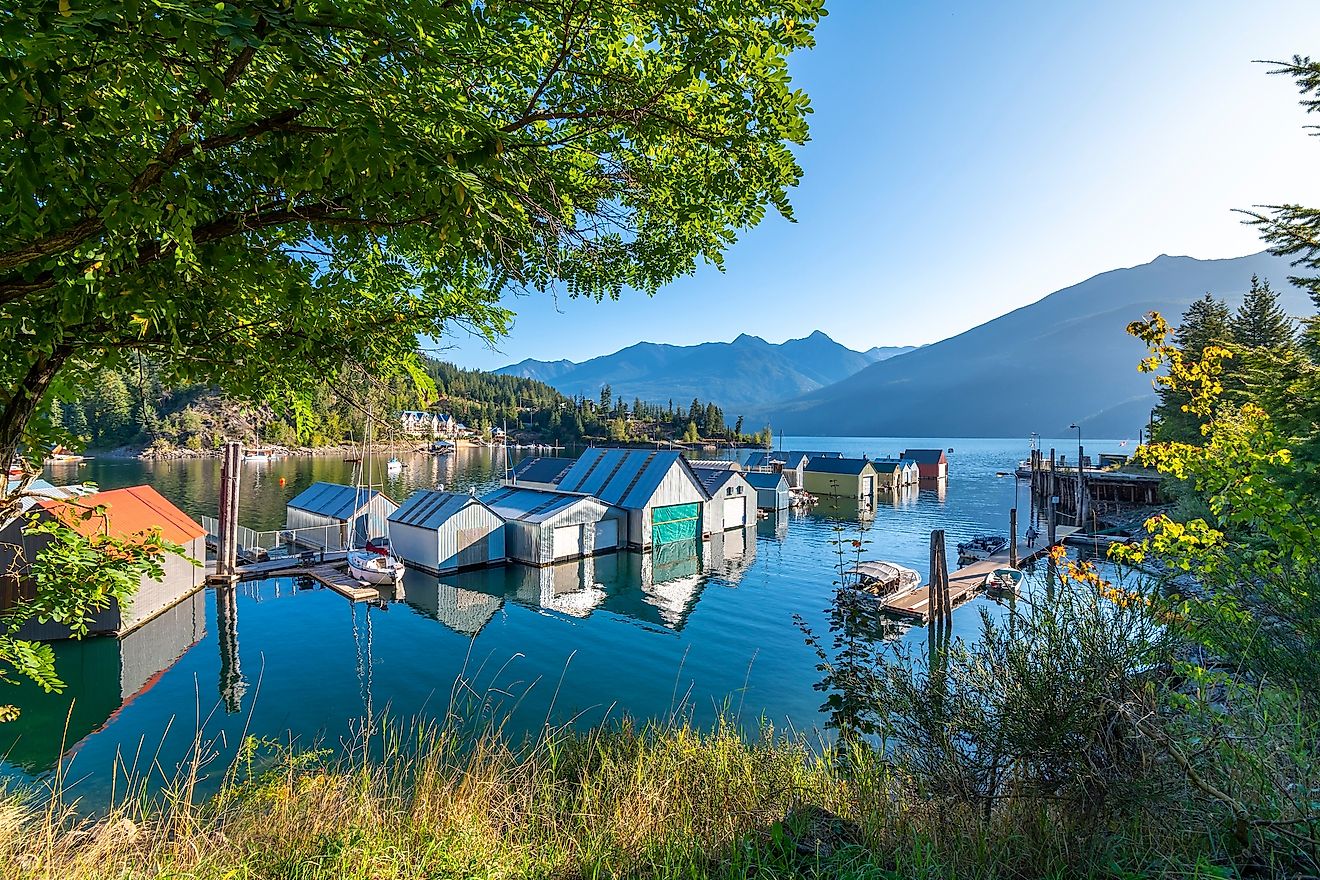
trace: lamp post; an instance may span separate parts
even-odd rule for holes
[[[1018,519],[1017,515],[1019,500],[1019,479],[1016,469],[1011,473],[1004,471],[997,472],[996,476],[1001,478],[1009,476],[1013,476],[1014,486],[1014,503],[1010,513],[1010,541],[1009,546],[1010,566],[1016,568],[1018,560],[1017,556],[1018,540],[1017,531]]]
[[[1084,521],[1086,502],[1083,466],[1083,457],[1082,434],[1080,425],[1073,423],[1069,427],[1077,430],[1078,440],[1077,471],[1076,525],[1080,529]]]

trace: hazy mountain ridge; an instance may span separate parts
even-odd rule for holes
[[[911,351],[912,347],[883,347],[859,353],[840,344],[819,330],[806,337],[775,344],[744,333],[731,342],[713,342],[687,346],[643,342],[584,362],[523,360],[494,372],[537,379],[569,395],[597,396],[604,385],[609,385],[617,396],[657,403],[673,400],[684,405],[693,397],[715,402],[732,418],[741,413],[830,385],[884,358]]]
[[[1156,399],[1149,376],[1136,371],[1145,350],[1142,344],[1125,333],[1126,325],[1155,309],[1175,324],[1188,304],[1208,291],[1236,308],[1255,273],[1270,281],[1288,312],[1301,317],[1313,310],[1305,294],[1286,280],[1293,271],[1287,259],[1264,254],[1212,261],[1162,255],[1149,263],[1099,274],[941,342],[874,364],[838,382],[754,414],[786,432],[876,436],[1024,436],[1033,431],[1058,435],[1077,420],[1087,436],[1134,437]]]

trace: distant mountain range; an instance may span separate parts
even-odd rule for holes
[[[648,402],[684,404],[696,397],[719,405],[731,421],[738,415],[828,386],[882,360],[913,351],[913,347],[874,347],[863,353],[845,347],[818,330],[806,337],[775,344],[744,333],[731,342],[715,342],[684,346],[644,342],[584,362],[527,360],[498,369],[494,372],[539,380],[567,395],[597,396],[604,385],[610,385],[614,394],[630,401],[636,397]]]
[[[953,337],[871,365],[835,383],[748,415],[758,423],[768,417],[777,432],[863,436],[1023,437],[1035,430],[1046,436],[1070,436],[1068,425],[1076,420],[1089,438],[1134,438],[1156,401],[1149,377],[1135,369],[1146,349],[1124,331],[1127,324],[1156,309],[1174,325],[1191,301],[1209,292],[1238,307],[1254,273],[1270,281],[1289,313],[1302,317],[1314,311],[1308,298],[1286,280],[1294,271],[1287,260],[1264,253],[1235,259],[1207,260],[1162,255],[1148,264],[1103,273]]]

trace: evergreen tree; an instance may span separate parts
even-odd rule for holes
[[[613,392],[610,385],[606,384],[601,388],[599,400],[600,411],[604,413],[609,411],[613,398]]]
[[[1297,343],[1294,322],[1280,306],[1278,295],[1270,286],[1268,280],[1262,281],[1253,274],[1250,288],[1231,323],[1232,340],[1240,345],[1250,348],[1276,350],[1290,348]]]
[[[1184,313],[1174,338],[1175,344],[1187,356],[1198,358],[1209,345],[1225,345],[1233,340],[1232,317],[1228,307],[1221,301],[1206,293],[1204,297],[1193,302]]]
[[[734,432],[736,438],[741,438],[742,435],[744,419],[742,415],[739,415],[736,420]]]
[[[105,370],[86,400],[86,416],[92,444],[115,444],[127,439],[125,433],[132,420],[132,400],[128,388],[121,375],[116,370]]]

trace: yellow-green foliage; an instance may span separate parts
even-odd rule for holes
[[[80,818],[56,796],[53,807],[12,793],[0,796],[0,877],[44,880],[273,878],[403,880],[429,878],[948,877],[953,865],[962,877],[1109,876],[1123,863],[1159,873],[1196,860],[1201,837],[1149,822],[1133,828],[1096,828],[1038,801],[1008,801],[990,822],[952,802],[917,796],[914,782],[863,749],[847,756],[814,752],[800,739],[764,735],[749,741],[727,726],[705,733],[686,726],[638,730],[626,724],[583,734],[555,732],[516,750],[494,737],[473,742],[448,731],[380,733],[358,756],[330,762],[324,755],[281,751],[258,772],[234,771],[218,794],[194,806],[189,779],[152,807],[137,798],[96,819]],[[369,762],[359,756],[369,750],[385,757]]]

